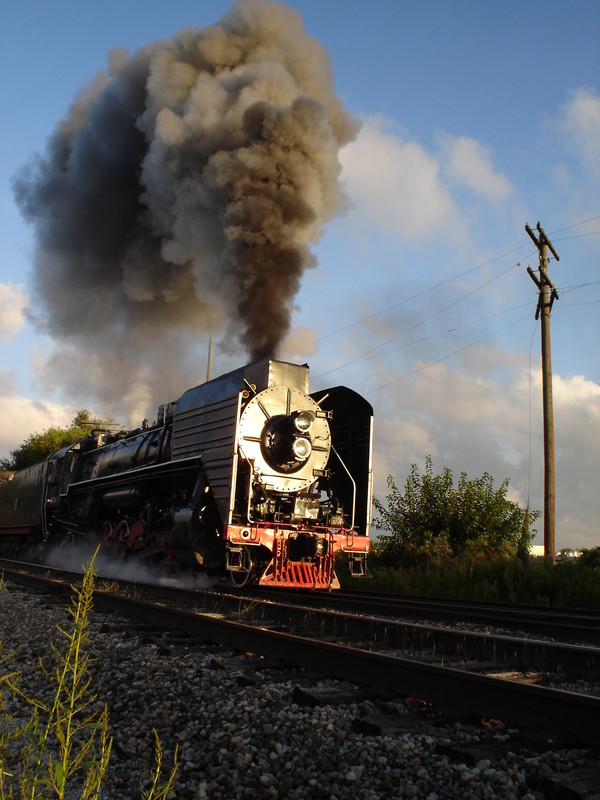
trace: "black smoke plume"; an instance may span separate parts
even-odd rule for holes
[[[299,15],[287,7],[262,0],[239,1],[215,26],[185,30],[130,54],[118,49],[109,54],[109,65],[79,95],[50,138],[46,155],[36,159],[14,180],[15,195],[25,218],[35,226],[34,293],[38,303],[37,322],[58,344],[49,368],[73,383],[87,380],[99,397],[116,392],[133,406],[154,398],[157,388],[179,381],[189,364],[185,340],[216,328],[231,353],[242,345],[251,358],[276,355],[278,345],[289,329],[293,302],[303,271],[315,263],[309,247],[319,239],[323,224],[339,212],[345,199],[339,185],[338,149],[354,137],[358,126],[335,95],[329,57],[317,41],[306,33]]]

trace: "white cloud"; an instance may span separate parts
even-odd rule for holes
[[[490,149],[474,139],[466,136],[455,137],[443,132],[438,138],[443,159],[445,172],[453,181],[465,185],[477,195],[491,201],[506,200],[513,192],[510,182],[501,174],[494,169]]]
[[[556,512],[557,540],[559,535],[569,537],[568,545],[576,545],[579,537],[584,538],[582,545],[588,547],[597,546],[600,542],[600,496],[598,490],[598,476],[600,472],[600,385],[579,375],[565,378],[555,374],[553,380],[556,480]]]
[[[70,424],[77,412],[74,408],[51,402],[39,402],[32,399],[14,394],[0,395],[0,417],[3,423],[0,429],[0,457],[9,457],[11,451],[15,449],[31,434],[42,432],[52,426],[66,427]]]
[[[479,202],[482,198],[490,204],[514,200],[515,192],[509,180],[494,167],[491,149],[469,136],[455,136],[442,132],[436,138],[437,152],[430,151],[417,141],[411,139],[392,121],[376,116],[367,118],[356,140],[342,149],[340,159],[343,168],[342,177],[359,223],[368,223],[384,233],[393,233],[412,245],[430,241],[434,238],[443,238],[445,245],[454,245],[463,253],[473,245],[469,230],[473,222],[473,207],[466,206],[459,192],[466,188]]]
[[[17,284],[4,284],[0,283],[0,339],[10,339],[20,330],[25,326],[25,321],[24,311],[28,304],[29,300],[28,294],[24,286]]]
[[[381,229],[394,232],[409,240],[417,240],[430,235],[435,226],[446,225],[454,210],[452,200],[439,176],[439,162],[416,141],[409,141],[398,133],[391,124],[373,116],[366,121],[355,142],[342,149],[340,157],[343,168],[342,178],[346,181],[348,194],[358,210]]]
[[[553,398],[555,403],[566,410],[570,410],[577,411],[578,408],[585,408],[589,413],[600,415],[600,386],[581,375],[575,375],[569,378],[563,378],[559,375],[553,375]]]
[[[543,445],[540,377],[536,370],[531,382],[531,426],[529,410],[530,381],[522,354],[512,354],[512,367],[507,380],[500,380],[482,369],[483,359],[477,358],[454,369],[451,364],[438,364],[414,374],[404,374],[401,379],[368,398],[375,406],[375,493],[382,500],[386,494],[385,479],[391,472],[398,486],[403,486],[412,462],[423,472],[426,455],[432,454],[434,473],[448,465],[457,479],[463,470],[473,479],[487,471],[492,475],[497,489],[505,478],[510,479],[509,496],[524,506],[529,499],[531,509],[543,511]],[[579,376],[565,378],[554,374],[554,405],[556,472],[556,547],[595,547],[600,541],[600,499],[597,476],[600,472],[600,385]],[[402,373],[380,372],[372,385],[380,385],[400,377]],[[535,526],[539,543],[543,538],[543,522],[540,517]]]
[[[562,109],[562,115],[559,121],[559,128],[571,139],[571,144],[588,168],[592,170],[596,175],[600,175],[600,96],[588,89],[579,89],[573,95],[571,99]]]

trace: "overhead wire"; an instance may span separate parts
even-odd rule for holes
[[[495,317],[510,313],[526,306],[529,307],[530,303],[528,302],[481,317],[452,327],[431,335],[409,342],[404,343],[385,351],[372,353],[356,359],[357,363],[362,363],[375,357],[387,355],[400,349],[404,349],[411,346],[424,343],[448,334],[452,334],[457,331],[469,326],[485,322]]]
[[[600,285],[600,280],[596,281],[592,281],[580,284],[561,286],[557,287],[561,292],[565,293],[576,289],[590,287],[588,286]]]
[[[413,375],[428,369],[437,364],[447,360],[452,357],[459,354],[507,329],[519,324],[527,318],[523,317],[506,325],[499,329],[491,332],[470,343],[463,346],[454,351],[406,373],[374,388],[365,392],[365,396],[376,392],[402,380],[408,375]]]
[[[576,227],[580,227],[583,225],[588,224],[597,220],[600,220],[600,214],[592,217],[564,227],[556,229],[551,232],[551,236]]]
[[[468,269],[400,301],[359,319],[343,327],[319,337],[319,342],[344,332],[351,328],[375,318],[430,293],[471,274],[511,255],[529,245],[524,243],[486,261],[474,267]],[[581,226],[600,219],[600,214],[585,220],[551,231],[552,235]],[[588,234],[582,234],[582,236],[594,235],[599,232],[593,232]],[[577,237],[563,237],[563,240]]]
[[[521,262],[515,262],[502,272],[494,276],[450,303],[441,308],[379,344],[365,351],[360,355],[342,364],[327,370],[325,373],[315,376],[316,381],[326,375],[381,354],[380,352],[381,348],[407,334],[465,300],[497,280],[503,277],[511,271],[521,265]],[[462,273],[461,276],[482,268],[491,262],[485,264]],[[451,281],[446,281],[433,288],[437,288]],[[459,276],[455,276],[452,280],[456,280]]]
[[[421,297],[429,293],[437,290],[498,261],[528,246],[526,242],[523,244],[489,260],[455,275],[387,307],[357,320],[341,328],[319,337],[319,342],[344,332],[351,328],[375,318]]]
[[[584,238],[592,236],[596,236],[600,234],[600,230],[586,233],[574,235],[570,236],[555,238],[555,241],[559,242],[566,241],[574,239]]]
[[[413,342],[404,344],[389,350],[382,351],[383,347],[398,339],[467,299],[479,291],[521,265],[521,261],[517,261],[501,273],[491,278],[440,309],[354,358],[328,370],[320,375],[315,376],[316,381],[326,375],[376,357],[386,355],[397,350],[443,335],[442,333]],[[341,333],[369,321],[456,281],[527,247],[526,243],[464,271],[385,308],[357,320],[337,330],[320,337],[319,342]],[[442,361],[494,335],[492,333],[417,370],[419,371]],[[578,227],[600,219],[600,214],[582,221],[551,231],[552,235]],[[561,290],[565,292],[600,283],[600,280],[566,287]],[[512,323],[494,332],[498,333],[517,323]],[[490,315],[478,321],[484,321],[496,315]],[[560,241],[578,237],[561,237]],[[595,235],[599,232],[592,232],[581,236]],[[368,393],[376,391],[390,384],[386,384]],[[461,328],[470,323],[466,323],[453,329]],[[531,254],[527,254],[523,261]],[[597,301],[584,301],[588,303]]]

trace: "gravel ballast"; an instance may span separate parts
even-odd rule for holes
[[[147,789],[154,760],[154,728],[162,742],[166,772],[177,744],[179,766],[171,797],[194,800],[240,800],[247,798],[355,800],[387,800],[392,798],[463,799],[492,798],[532,800],[551,796],[548,788],[583,772],[590,760],[590,752],[546,747],[510,749],[518,734],[499,725],[489,727],[441,720],[425,723],[402,701],[353,699],[353,686],[280,668],[252,655],[221,650],[217,645],[192,645],[177,636],[151,637],[146,629],[115,616],[94,611],[90,623],[93,689],[100,702],[108,704],[113,748],[101,796],[105,800],[137,799]],[[33,696],[44,696],[48,683],[37,661],[51,665],[50,642],[61,643],[56,625],[69,626],[66,603],[5,583],[0,591],[0,607],[2,654],[18,649],[8,665],[23,672],[23,687]],[[394,714],[407,717],[401,731],[392,735],[373,735],[361,732],[360,720]],[[295,691],[299,685],[326,693],[346,692],[346,702],[312,705],[299,703]],[[584,791],[570,797],[593,797]]]

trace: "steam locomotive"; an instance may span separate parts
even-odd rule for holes
[[[99,539],[104,550],[120,557],[134,557],[185,570],[219,573],[240,587],[253,580],[262,585],[322,589],[339,588],[333,564],[338,551],[347,554],[351,575],[366,574],[372,486],[372,406],[356,392],[343,386],[308,394],[308,367],[265,358],[186,391],[178,400],[159,406],[156,423],[118,434],[98,430],[50,455],[46,461],[14,473],[5,473],[0,486],[0,552],[16,552],[26,546]]]

